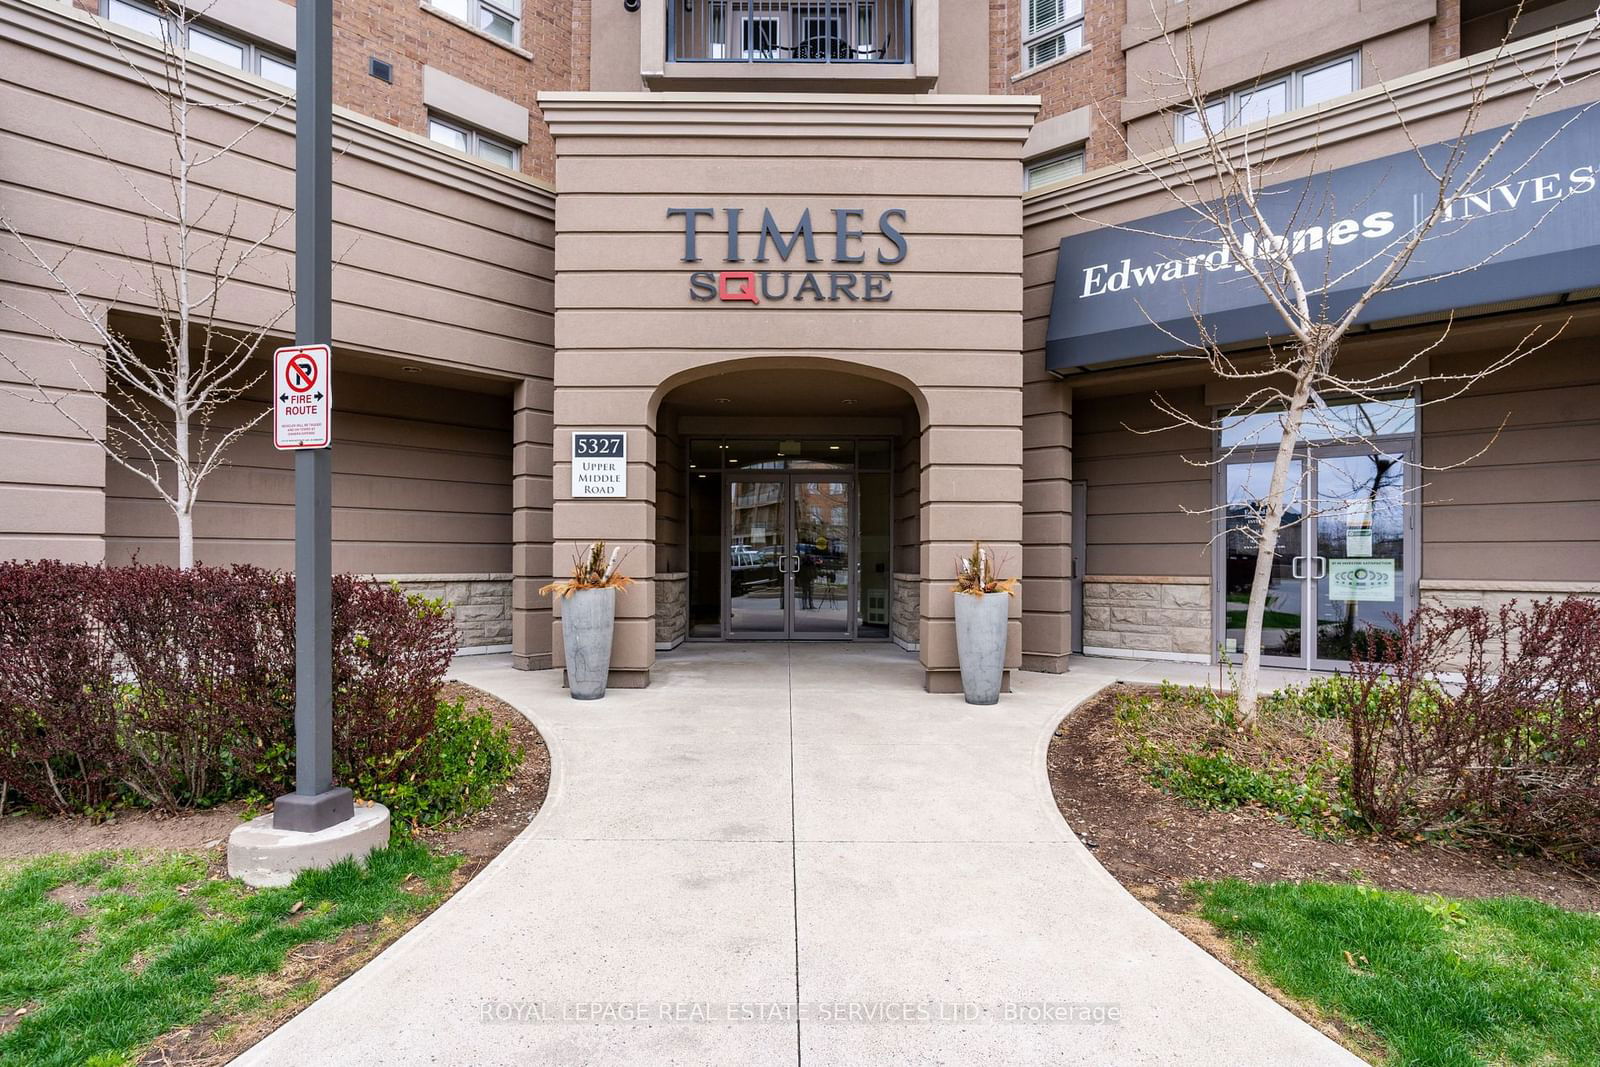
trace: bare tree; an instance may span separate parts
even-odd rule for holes
[[[188,28],[205,9],[173,0],[153,0],[160,13],[162,54],[156,71],[113,32],[103,29],[104,38],[142,85],[159,100],[173,148],[164,177],[143,181],[96,142],[96,150],[116,171],[143,209],[144,249],[132,255],[122,249],[118,267],[100,271],[103,281],[77,266],[83,246],[54,247],[51,242],[27,236],[13,219],[0,214],[0,227],[16,246],[5,254],[47,277],[67,321],[87,326],[89,340],[0,296],[0,306],[30,321],[40,334],[64,346],[76,387],[52,389],[13,356],[0,349],[0,356],[19,377],[8,392],[53,408],[85,437],[98,443],[110,459],[145,481],[175,515],[180,568],[194,564],[193,512],[204,480],[221,464],[228,448],[266,416],[268,408],[238,422],[234,412],[218,417],[266,374],[255,360],[262,343],[292,309],[292,276],[284,265],[285,305],[264,321],[243,327],[218,317],[220,301],[229,284],[245,279],[256,282],[278,253],[269,246],[293,216],[279,209],[247,237],[240,215],[240,200],[205,185],[204,173],[284,109],[289,99],[285,93],[240,100],[197,100],[191,81]],[[160,337],[155,347],[139,346],[113,322],[111,313],[120,306],[154,314]],[[104,396],[107,418],[103,436],[79,414],[74,398]]]
[[[1349,332],[1377,298],[1476,270],[1528,238],[1561,204],[1557,198],[1527,226],[1468,263],[1443,272],[1406,271],[1425,244],[1470,224],[1460,207],[1469,194],[1516,178],[1572,123],[1570,119],[1529,139],[1515,136],[1551,96],[1583,78],[1572,62],[1595,48],[1596,27],[1562,37],[1537,55],[1512,46],[1520,4],[1505,37],[1475,77],[1469,102],[1435,150],[1426,150],[1413,134],[1400,104],[1385,90],[1388,106],[1426,178],[1413,223],[1371,227],[1372,252],[1336,260],[1324,233],[1340,207],[1317,182],[1319,138],[1306,147],[1276,144],[1279,125],[1270,120],[1243,125],[1208,93],[1202,76],[1203,50],[1192,22],[1168,25],[1166,11],[1191,8],[1151,0],[1150,11],[1165,43],[1170,69],[1150,91],[1165,104],[1167,143],[1153,154],[1123,140],[1134,166],[1158,183],[1193,223],[1189,236],[1106,223],[1124,231],[1186,244],[1189,254],[1174,258],[1193,275],[1196,261],[1227,263],[1273,312],[1276,340],[1265,353],[1228,351],[1204,304],[1190,292],[1188,324],[1182,332],[1144,315],[1174,343],[1172,359],[1199,361],[1219,380],[1237,383],[1243,398],[1220,420],[1197,415],[1158,393],[1154,401],[1164,424],[1134,432],[1152,434],[1183,427],[1236,437],[1217,454],[1184,462],[1209,469],[1226,463],[1244,447],[1266,444],[1277,433],[1266,492],[1249,509],[1223,504],[1187,512],[1221,518],[1218,540],[1237,535],[1254,544],[1255,556],[1237,686],[1240,720],[1247,725],[1256,715],[1263,630],[1275,552],[1281,531],[1324,515],[1362,507],[1359,498],[1314,499],[1309,463],[1296,472],[1296,458],[1306,439],[1375,447],[1383,427],[1367,422],[1397,395],[1411,395],[1417,408],[1449,402],[1491,375],[1553,342],[1564,324],[1534,329],[1482,367],[1453,373],[1429,373],[1427,357],[1449,337],[1449,321],[1435,338],[1383,367],[1350,367],[1339,355]],[[1491,103],[1514,97],[1511,120],[1469,146]],[[1388,462],[1431,472],[1462,465],[1482,456],[1484,449],[1453,464],[1425,467],[1414,457],[1388,457]],[[1106,125],[1121,132],[1120,118],[1111,115]],[[1177,135],[1180,116],[1192,138]],[[1298,180],[1272,183],[1287,170]]]

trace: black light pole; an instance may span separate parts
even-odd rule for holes
[[[295,454],[296,676],[296,791],[275,800],[273,827],[280,830],[318,831],[353,817],[351,790],[332,785],[331,525],[331,449],[306,447]],[[331,344],[332,0],[299,0],[297,5],[295,234],[296,344]]]

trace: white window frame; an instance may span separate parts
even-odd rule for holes
[[[1084,0],[1024,0],[1025,29],[1022,45],[1023,72],[1047,65],[1083,49]],[[1036,22],[1036,5],[1051,2],[1055,4],[1053,13]],[[1038,53],[1052,47],[1055,51],[1038,59]]]
[[[1332,68],[1348,64],[1351,70],[1351,93],[1361,88],[1361,54],[1358,50],[1322,60],[1310,65],[1242,86],[1218,95],[1207,102],[1205,109],[1208,113],[1220,107],[1220,117],[1213,117],[1211,124],[1213,135],[1235,126],[1242,105],[1251,95],[1281,84],[1285,86],[1286,106],[1284,114],[1306,107],[1303,88],[1306,78]],[[1174,114],[1174,143],[1185,144],[1202,139],[1204,134],[1199,125],[1197,110],[1190,108]],[[1192,137],[1184,128],[1191,122],[1195,127]]]
[[[1028,191],[1084,174],[1086,162],[1085,148],[1082,144],[1073,148],[1029,161],[1025,164],[1024,179],[1024,191]],[[1047,168],[1052,168],[1065,164],[1063,173],[1050,176]]]
[[[428,0],[429,6],[450,18],[460,21],[476,32],[504,44],[520,48],[521,14],[521,0],[462,0],[465,11],[464,17],[432,0]],[[511,39],[506,41],[480,25],[485,12],[501,16],[512,24]]]
[[[521,146],[501,137],[486,132],[467,123],[430,110],[427,115],[429,141],[457,151],[454,147],[432,137],[432,127],[436,125],[452,131],[464,137],[466,145],[465,154],[492,166],[505,166],[498,161],[484,158],[480,153],[480,146],[486,144],[509,151],[513,160],[508,168],[516,172],[521,166]]]
[[[781,58],[786,46],[784,39],[784,21],[778,13],[761,10],[747,12],[741,12],[738,17],[739,34],[735,46],[741,59],[755,58],[769,60]],[[771,26],[770,48],[756,47],[758,26]]]
[[[193,30],[240,48],[243,64],[240,68],[208,56],[203,57],[213,62],[256,76],[291,91],[295,88],[294,84],[286,84],[262,74],[262,59],[265,58],[293,69],[296,61],[295,54],[264,46],[213,21],[201,18],[182,19],[174,13],[165,12],[150,4],[132,0],[119,0],[123,5],[143,12],[162,21],[166,27],[163,44],[177,44],[180,31],[184,31],[182,45],[189,51],[197,51],[189,47],[188,31]],[[98,10],[99,16],[122,27],[128,25],[114,19],[111,14],[111,0],[100,0]]]

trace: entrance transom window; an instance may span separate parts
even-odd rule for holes
[[[1335,670],[1348,665],[1354,650],[1365,647],[1412,609],[1416,570],[1416,522],[1411,475],[1417,450],[1415,404],[1409,397],[1390,401],[1325,405],[1309,413],[1289,478],[1292,494],[1274,550],[1263,628],[1262,663]],[[1224,505],[1216,581],[1222,593],[1216,614],[1218,642],[1224,657],[1239,658],[1257,555],[1254,517],[1264,508],[1280,431],[1276,412],[1225,421],[1220,445],[1231,452],[1218,473],[1218,492]]]

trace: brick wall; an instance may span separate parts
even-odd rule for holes
[[[1439,0],[1436,17],[1430,28],[1430,63],[1436,65],[1454,60],[1461,57],[1461,0]]]
[[[571,88],[576,91],[587,91],[590,87],[591,47],[591,28],[590,13],[592,0],[571,0],[572,5],[571,20]]]
[[[1125,160],[1127,152],[1119,131],[1120,102],[1126,91],[1126,76],[1121,34],[1126,12],[1126,0],[1085,0],[1084,42],[1086,50],[1022,78],[1014,79],[1022,69],[1022,39],[1025,28],[1024,0],[990,0],[991,49],[991,91],[997,94],[1040,95],[1042,104],[1038,117],[1040,121],[1087,106],[1093,108],[1092,132],[1087,145],[1086,164],[1089,169]]]
[[[524,0],[518,48],[514,49],[426,8],[420,0],[339,0],[335,7],[334,46],[334,97],[337,104],[412,132],[426,135],[426,111],[423,99],[422,70],[426,64],[521,105],[530,111],[529,140],[522,153],[522,171],[550,181],[554,174],[553,142],[535,100],[541,89],[587,88],[588,78],[588,0]],[[368,59],[374,57],[392,64],[392,85],[368,75]],[[97,13],[99,0],[72,0],[79,9]],[[575,33],[574,21],[582,18],[582,33]],[[581,62],[580,76],[574,81],[574,65]]]

